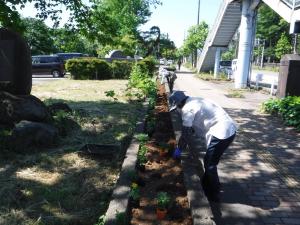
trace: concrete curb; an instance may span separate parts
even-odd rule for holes
[[[125,158],[123,162],[119,178],[114,189],[109,206],[106,212],[105,217],[105,225],[113,225],[117,224],[116,218],[116,214],[119,213],[125,214],[127,217],[128,213],[129,194],[131,182],[128,176],[128,171],[134,171],[136,166],[138,149],[139,149],[139,143],[133,134],[133,137],[128,148],[126,152]],[[142,133],[144,129],[144,115],[141,120],[136,123],[136,129],[134,134]],[[147,109],[148,105],[148,101],[143,104],[143,113],[146,114]]]

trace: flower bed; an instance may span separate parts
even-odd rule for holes
[[[132,180],[130,196],[130,223],[138,225],[149,224],[156,224],[159,220],[161,224],[192,224],[192,219],[187,197],[186,189],[184,185],[183,174],[182,168],[180,162],[172,158],[172,153],[174,149],[176,142],[174,135],[170,114],[168,111],[167,97],[164,86],[160,85],[159,88],[154,114],[156,124],[154,131],[149,139],[140,137],[140,148],[138,156],[137,169],[136,174]],[[156,213],[157,209],[167,209],[166,217],[162,218]]]

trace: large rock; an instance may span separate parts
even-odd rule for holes
[[[52,146],[55,142],[58,136],[58,130],[53,126],[48,124],[36,122],[26,121],[21,121],[20,123],[16,124],[16,125],[12,132],[11,141],[12,148],[18,150],[33,146],[43,146],[45,147]]]
[[[26,95],[30,94],[32,86],[32,68],[31,55],[30,50],[28,45],[21,35],[5,28],[0,28],[0,87],[0,91],[6,91],[18,95]]]
[[[51,114],[54,115],[60,111],[66,112],[67,113],[71,113],[72,111],[72,110],[66,103],[60,102],[56,102],[58,103],[54,103],[50,105],[47,107]]]
[[[30,121],[41,122],[47,121],[51,119],[50,114],[47,108],[43,102],[37,98],[31,95],[25,96],[15,96],[7,92],[0,92],[0,124],[13,124],[18,122],[22,120],[26,120]]]

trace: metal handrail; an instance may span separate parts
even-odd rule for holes
[[[300,0],[280,0],[283,2],[292,9],[296,9],[296,8],[300,7]]]

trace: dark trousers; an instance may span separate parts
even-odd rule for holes
[[[217,138],[213,136],[209,145],[206,152],[204,159],[204,164],[205,172],[203,178],[204,181],[209,188],[210,192],[217,193],[220,191],[220,183],[217,168],[217,166],[221,157],[224,152],[234,140],[235,134],[228,138],[223,140]]]

